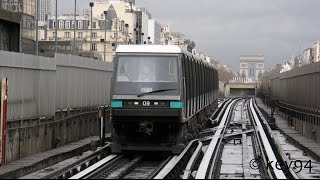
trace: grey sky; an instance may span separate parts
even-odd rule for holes
[[[163,24],[169,24],[172,30],[183,33],[189,38],[195,41],[198,50],[225,64],[232,66],[235,70],[239,70],[239,56],[245,54],[265,54],[266,66],[270,67],[278,63],[283,63],[291,57],[306,48],[312,46],[315,41],[320,39],[320,27],[319,14],[320,0],[215,0],[136,0],[137,6],[142,6],[147,8],[152,14],[154,18]],[[63,7],[59,7],[59,12],[71,13],[73,8],[73,0],[61,1],[63,0],[57,0],[63,2]],[[90,0],[78,0],[78,9],[82,9],[87,8]],[[302,43],[299,47],[299,39]]]

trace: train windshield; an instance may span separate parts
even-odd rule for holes
[[[122,55],[118,57],[118,61],[116,70],[116,78],[115,93],[120,94],[137,94],[160,90],[163,89],[178,89],[178,69],[177,62],[178,56],[172,56],[139,55]],[[170,93],[171,94],[175,92],[159,92],[161,95]]]

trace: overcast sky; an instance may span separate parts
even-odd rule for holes
[[[186,35],[186,37],[195,41],[198,50],[208,55],[222,63],[230,66],[237,70],[239,69],[239,56],[247,54],[261,54],[265,55],[266,66],[270,67],[278,63],[282,64],[294,55],[313,45],[315,41],[320,40],[320,19],[319,21],[320,0],[136,0],[137,6],[146,7],[152,14],[154,19],[158,20],[162,24],[169,24],[172,30]],[[57,0],[64,3],[59,6],[59,13],[73,13],[73,0]],[[83,9],[88,7],[89,0],[78,0],[78,9]]]

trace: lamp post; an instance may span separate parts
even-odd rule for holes
[[[107,19],[107,11],[104,11],[105,19],[105,24],[104,28],[105,32],[104,47],[104,61],[106,61],[106,38],[107,32],[106,34],[106,29],[107,25],[106,27]]]
[[[125,31],[127,32],[125,32],[126,36],[126,44],[130,44],[128,42],[128,30],[129,24],[126,23],[125,25],[126,29]]]
[[[36,17],[37,15],[36,20],[36,51],[35,55],[38,56],[39,50],[39,34],[38,30],[39,32],[39,27],[38,27],[40,12],[39,13],[40,9],[40,0],[37,0],[37,13]]]
[[[77,26],[76,15],[76,7],[77,3],[76,5],[76,0],[74,2],[74,37],[73,50],[74,56],[76,53],[76,30]]]
[[[55,11],[55,53],[57,53],[57,15],[58,17],[57,12],[57,7],[58,5],[57,1],[59,0],[56,0]]]
[[[90,58],[92,58],[92,26],[93,23],[92,20],[93,22],[92,18],[93,20],[92,16],[93,16],[92,13],[93,15],[92,9],[94,5],[94,3],[92,2],[90,2],[89,5],[91,8],[91,16],[90,31]]]
[[[133,0],[129,0],[129,2],[131,9],[131,13],[133,13],[133,9],[132,6],[134,4]]]
[[[143,40],[144,33],[141,33],[141,44],[144,44],[144,38]]]
[[[115,48],[117,48],[118,38],[118,18],[116,18],[116,27],[115,40]]]
[[[150,44],[151,42],[151,37],[148,37],[148,43],[146,44]]]

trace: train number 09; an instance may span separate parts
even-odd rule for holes
[[[143,106],[150,106],[150,101],[143,101],[142,105],[143,103]]]

